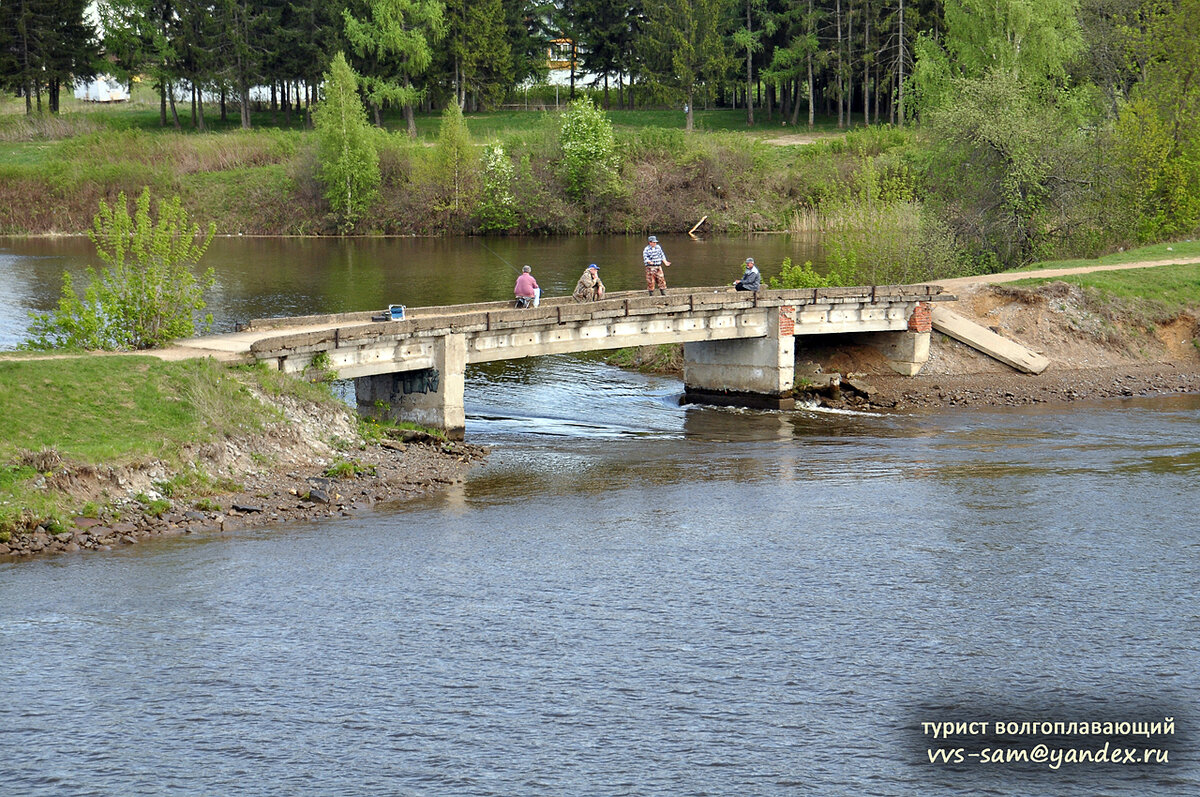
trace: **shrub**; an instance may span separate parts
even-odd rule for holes
[[[64,273],[63,293],[56,311],[32,314],[31,344],[41,348],[68,347],[111,350],[132,350],[153,348],[196,333],[194,314],[204,309],[203,293],[216,281],[211,268],[198,277],[191,271],[204,254],[216,230],[212,223],[203,235],[198,224],[190,223],[177,195],[171,201],[158,203],[156,215],[151,213],[149,189],[139,196],[134,216],[130,216],[124,192],[111,209],[103,199],[89,235],[101,260],[108,264],[97,273],[89,267],[87,271],[89,282],[81,298],[75,291],[69,274]],[[204,316],[202,327],[211,325],[211,316]]]
[[[513,190],[515,175],[514,166],[503,146],[497,143],[486,147],[483,163],[483,189],[479,206],[480,228],[486,232],[511,230],[517,224],[516,202]]]
[[[560,135],[560,145],[562,152],[562,162],[568,194],[574,199],[579,200],[591,193],[609,193],[615,186],[620,167],[612,124],[602,110],[596,107],[589,98],[585,97],[572,101],[564,115]]]
[[[843,278],[835,271],[831,271],[824,275],[818,274],[813,268],[812,261],[806,261],[801,265],[794,265],[790,258],[785,258],[781,267],[780,276],[768,279],[768,286],[773,289],[806,289],[847,285]]]

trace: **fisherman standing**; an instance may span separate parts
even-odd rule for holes
[[[541,290],[536,280],[531,273],[531,266],[525,264],[522,269],[522,274],[517,278],[514,288],[514,293],[519,307],[539,307]]]
[[[648,235],[648,245],[644,248],[643,255],[645,270],[646,285],[649,295],[653,296],[656,286],[661,295],[665,295],[666,282],[663,268],[670,265],[655,235]]]
[[[593,302],[604,298],[605,288],[598,275],[598,266],[593,262],[585,270],[579,279],[572,295],[575,302]]]
[[[761,275],[756,266],[753,258],[747,258],[744,265],[744,272],[741,279],[737,280],[732,284],[736,291],[749,291],[753,292],[758,291],[761,287]]]

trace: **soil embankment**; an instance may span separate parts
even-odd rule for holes
[[[467,470],[486,456],[486,448],[460,442],[447,442],[425,433],[408,431],[374,441],[364,439],[350,411],[277,396],[271,400],[283,410],[285,418],[259,434],[197,447],[191,454],[191,473],[204,476],[184,482],[179,468],[153,461],[118,467],[99,467],[63,461],[53,450],[29,454],[41,475],[39,488],[64,492],[81,506],[94,506],[91,516],[77,516],[64,526],[38,525],[22,532],[8,533],[0,546],[0,559],[131,545],[150,537],[231,532],[243,528],[351,515],[404,500],[462,481]]]
[[[1041,375],[1022,374],[957,341],[935,331],[932,336],[930,358],[916,378],[893,374],[881,354],[867,346],[833,346],[801,350],[798,361],[809,360],[826,373],[835,371],[868,387],[866,396],[849,391],[833,403],[861,404],[881,408],[931,407],[961,405],[1018,405],[1180,392],[1200,392],[1200,318],[1195,311],[1184,312],[1165,322],[1149,324],[1142,319],[1126,316],[1114,307],[1095,306],[1077,286],[1057,281],[1032,290],[974,280],[956,281],[950,287],[958,299],[950,309],[1049,358],[1051,364]]]

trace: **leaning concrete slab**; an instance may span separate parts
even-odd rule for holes
[[[933,329],[943,333],[1021,372],[1035,374],[1043,372],[1049,366],[1049,359],[1029,349],[959,315],[939,305],[933,308],[932,317]]]

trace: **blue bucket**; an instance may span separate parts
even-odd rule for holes
[[[393,304],[389,306],[389,312],[392,320],[404,320],[406,307],[403,305],[397,305]]]

